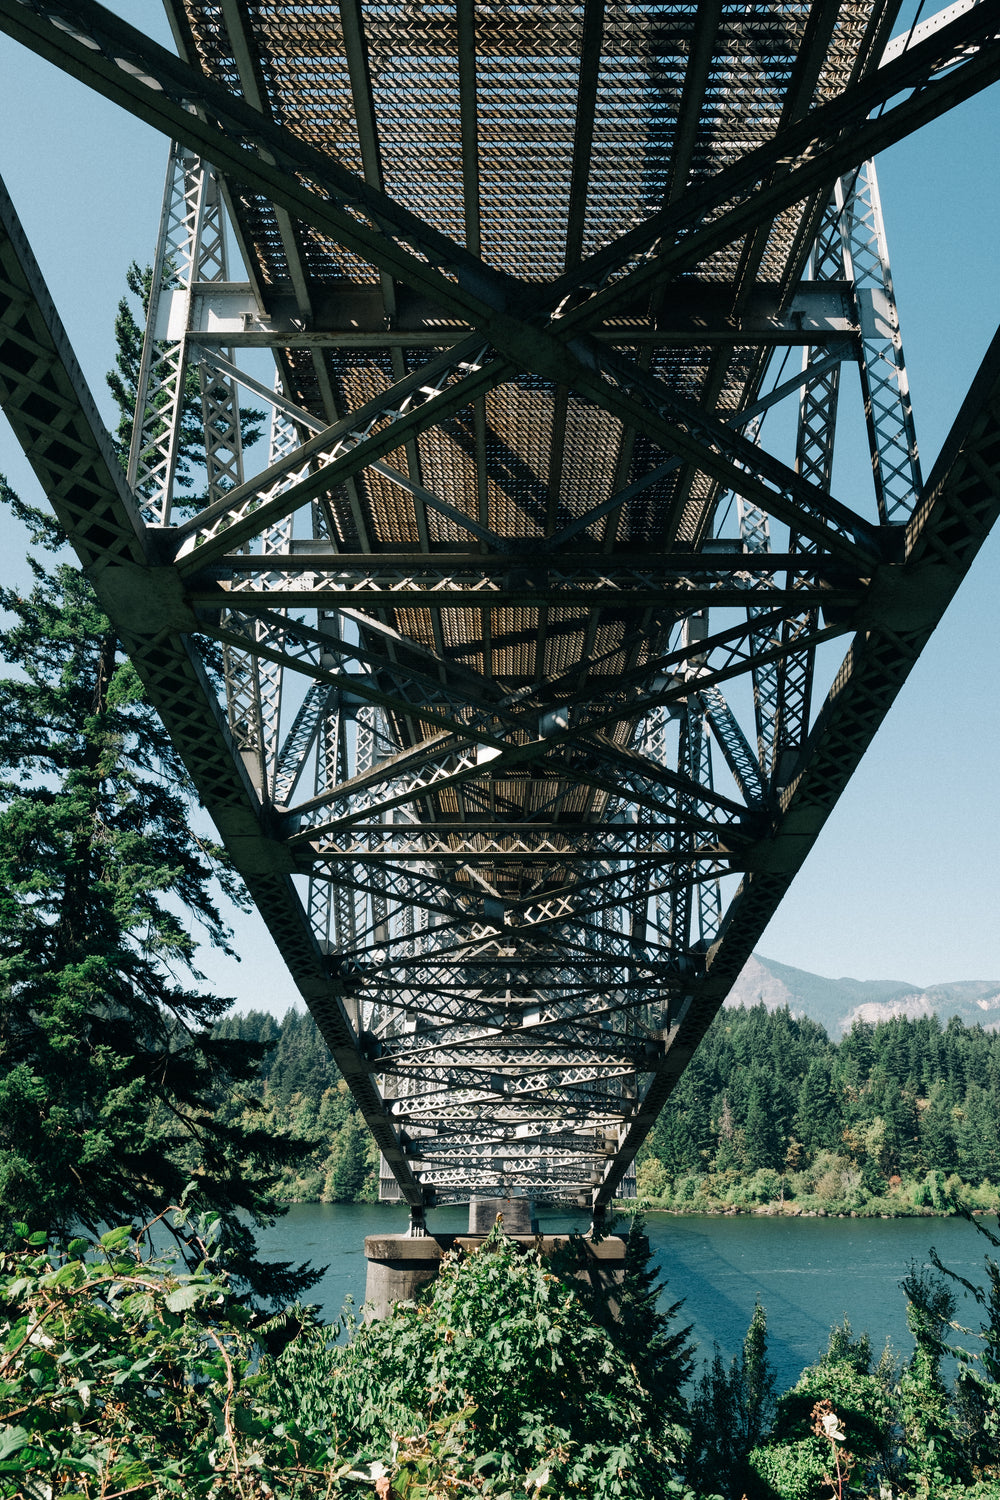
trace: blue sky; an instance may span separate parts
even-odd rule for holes
[[[779,961],[830,976],[906,979],[920,985],[960,979],[1000,978],[1000,631],[997,606],[1000,535],[993,534],[760,944],[760,951]],[[0,171],[14,199],[80,361],[108,421],[114,419],[103,378],[114,358],[113,319],[130,260],[147,261],[153,250],[166,158],[164,139],[2,37],[0,70],[5,108],[0,114]],[[996,247],[1000,242],[1000,206],[995,189],[1000,130],[1000,86],[994,88],[879,158],[878,171],[924,472],[928,471],[1000,318]],[[240,918],[236,930],[245,961],[238,967],[204,955],[211,982],[242,1003],[282,1010],[296,998],[272,943],[260,922]],[[0,470],[27,500],[41,498],[7,425],[0,417]],[[115,11],[168,43],[168,28],[154,0],[118,0]],[[0,567],[6,580],[20,574],[23,541],[6,517],[0,517]],[[846,468],[833,490],[850,503],[853,475]]]

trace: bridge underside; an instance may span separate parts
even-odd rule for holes
[[[87,0],[0,0],[2,29],[165,133],[171,149],[128,476],[115,457],[5,194],[0,252],[0,395],[8,415],[382,1149],[385,1193],[424,1206],[477,1193],[575,1202],[598,1211],[627,1184],[636,1151],[781,898],[1000,508],[1000,349],[992,347],[929,480],[921,477],[872,155],[997,79],[999,3],[959,4],[893,44],[895,5],[856,0],[724,5],[403,3],[276,6],[256,0],[167,0],[179,59]],[[830,491],[838,409],[873,478],[844,502]],[[273,411],[267,458],[242,451],[239,400]],[[788,455],[768,447],[769,412],[792,409]],[[230,277],[228,219],[244,266]]]

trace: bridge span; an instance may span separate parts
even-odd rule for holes
[[[384,1196],[404,1198],[419,1234],[428,1205],[479,1195],[578,1203],[599,1215],[628,1185],[635,1154],[856,766],[1000,509],[1000,342],[993,343],[929,478],[920,469],[873,156],[994,82],[1000,73],[1000,0],[961,1],[903,33],[890,0],[699,0],[520,0],[166,1],[176,55],[90,0],[0,0],[0,28],[171,140],[128,474],[115,456],[6,192],[0,201],[0,400],[382,1150]],[[868,491],[835,497],[831,481],[837,418],[868,437]],[[266,456],[241,446],[240,402],[272,413]],[[773,451],[769,413],[792,407],[795,451]],[[202,437],[193,491],[179,485],[194,422]]]

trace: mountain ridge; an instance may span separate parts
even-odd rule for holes
[[[832,979],[786,965],[755,953],[745,966],[724,1004],[728,1007],[748,1007],[762,1003],[771,1011],[787,1005],[794,1015],[804,1015],[820,1023],[835,1041],[844,1035],[857,1020],[875,1024],[900,1014],[912,1018],[935,1014],[944,1022],[953,1014],[968,1025],[981,1025],[988,1030],[1000,1030],[1000,980],[968,980],[922,987],[905,980],[860,980],[850,977]]]

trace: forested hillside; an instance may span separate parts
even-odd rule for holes
[[[947,1209],[960,1201],[975,1207],[993,1204],[1000,1179],[1000,1036],[952,1018],[943,1026],[936,1017],[896,1018],[874,1026],[861,1022],[837,1045],[817,1022],[760,1006],[722,1012],[692,1060],[639,1158],[639,1193],[661,1206],[692,1212],[773,1204],[789,1212],[908,1213],[927,1208]],[[292,1010],[280,1021],[262,1011],[229,1017],[218,1025],[219,1035],[271,1046],[261,1069],[258,1097],[226,1095],[218,1104],[227,1124],[241,1120],[314,1146],[304,1165],[286,1170],[280,1192],[286,1199],[369,1200],[377,1194],[377,1154],[310,1015]]]
[[[694,1212],[720,1203],[738,1206],[777,1202],[791,1211],[893,1213],[952,1206],[957,1199],[974,1207],[993,1204],[1000,1179],[1000,1036],[952,1018],[943,1026],[936,1016],[858,1024],[836,1045],[817,1022],[760,1006],[722,1011],[692,1060],[639,1158],[639,1193]]]
[[[276,1195],[286,1201],[373,1201],[378,1195],[378,1152],[310,1014],[290,1009],[281,1021],[266,1012],[255,1011],[227,1017],[217,1025],[216,1034],[224,1038],[265,1044],[269,1047],[260,1066],[259,1087],[254,1095],[225,1093],[219,1100],[219,1115],[229,1124],[252,1121],[274,1136],[286,1136],[314,1147],[304,1161],[285,1170]]]

